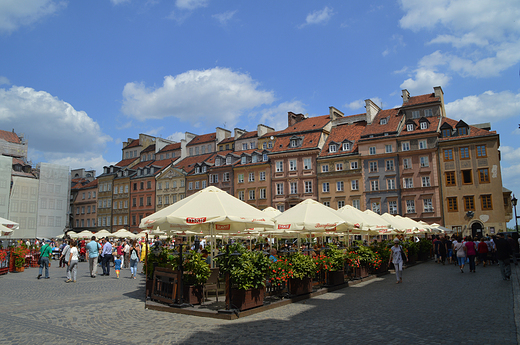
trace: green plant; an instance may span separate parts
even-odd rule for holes
[[[429,239],[423,238],[422,237],[418,243],[418,252],[424,254],[429,254],[432,248],[432,243]]]
[[[308,277],[313,278],[317,270],[316,268],[316,264],[313,260],[311,256],[305,255],[301,252],[297,252],[290,255],[287,260],[288,264],[292,269],[292,273],[289,277],[297,279],[302,279]]]
[[[269,267],[268,276],[271,285],[276,286],[280,286],[287,282],[287,280],[291,277],[293,273],[292,268],[292,264],[289,263],[286,258],[282,259],[280,258],[275,262],[271,262]]]
[[[328,271],[335,271],[342,270],[344,269],[345,255],[342,250],[339,250],[336,245],[330,244],[328,248],[330,248],[325,252],[326,258],[327,256],[326,262],[325,260],[326,265],[325,269]]]
[[[12,250],[12,254],[14,258],[14,262],[15,266],[19,268],[24,266],[25,262],[25,256],[29,253],[29,249],[24,245],[23,245],[16,247]]]
[[[165,247],[159,245],[155,245],[150,248],[150,250],[148,254],[146,267],[148,279],[153,279],[154,267],[163,267],[171,269],[176,270],[178,266],[178,255],[174,255],[171,250]]]
[[[206,283],[210,275],[211,271],[208,265],[205,260],[202,256],[203,255],[195,251],[191,251],[191,256],[187,256],[187,258],[184,262],[183,267],[184,272],[183,277],[185,283],[189,285],[194,285],[198,286]]]

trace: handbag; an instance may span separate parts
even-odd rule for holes
[[[37,263],[40,267],[41,266],[42,260],[41,255],[38,259]]]
[[[407,261],[407,257],[406,254],[403,249],[401,245],[400,247],[401,254],[401,258],[403,262],[403,263]]]

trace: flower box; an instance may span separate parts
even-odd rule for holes
[[[354,278],[363,278],[368,276],[368,270],[366,266],[361,266],[353,269],[354,273],[354,275],[353,273]]]
[[[312,278],[307,277],[302,279],[298,279],[290,278],[289,281],[289,293],[296,296],[305,294],[313,292],[312,291]]]
[[[264,286],[263,288],[246,290],[238,289],[231,289],[231,302],[232,306],[242,311],[264,305],[263,304],[266,290]]]
[[[25,267],[21,266],[23,267],[15,267],[15,272],[24,272]]]
[[[183,296],[183,301],[187,303],[193,305],[201,304],[201,303],[203,296],[203,287],[200,285],[196,286],[192,285],[185,285],[183,288],[184,291]]]
[[[2,267],[4,268],[0,268],[0,275],[7,274],[8,272],[8,267]]]
[[[336,271],[328,271],[327,274],[327,285],[331,286],[340,285],[345,283],[344,276],[344,272],[343,270],[340,270]]]

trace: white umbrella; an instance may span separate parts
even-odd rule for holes
[[[87,230],[85,230],[77,234],[78,238],[91,238],[94,234],[91,232]]]
[[[0,217],[0,225],[2,225],[12,230],[16,230],[19,229],[19,223],[14,222],[4,218]]]
[[[0,224],[0,236],[5,236],[10,235],[13,231],[13,230],[8,228],[5,226]]]
[[[346,205],[338,210],[348,221],[353,222],[356,226],[363,230],[369,230],[376,231],[384,229],[390,229],[391,227],[390,223],[388,222],[379,215],[371,211],[369,212],[364,212],[350,205]]]
[[[95,233],[94,235],[96,238],[97,239],[105,237],[111,237],[112,235],[112,233],[104,229]]]
[[[125,229],[120,229],[110,235],[114,236],[112,237],[123,238],[134,238],[135,236],[134,234],[129,231]]]

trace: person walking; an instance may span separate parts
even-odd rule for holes
[[[477,250],[479,259],[479,263],[483,263],[483,267],[486,267],[488,252],[488,246],[485,241],[485,239],[483,236],[480,240],[480,241],[477,246]]]
[[[466,258],[466,249],[467,249],[463,242],[461,237],[459,237],[456,244],[454,244],[454,251],[456,252],[457,260],[461,273],[464,273],[464,269]]]
[[[468,236],[468,237],[464,245],[465,245],[466,249],[466,254],[469,260],[470,272],[476,273],[475,268],[475,259],[477,251],[477,247],[471,236]]]
[[[45,279],[49,279],[49,265],[50,265],[49,261],[52,254],[52,249],[50,245],[50,240],[47,240],[47,243],[41,247],[40,252],[40,257],[41,261],[39,269],[39,273],[36,279],[40,279],[42,275],[43,268],[45,268]]]
[[[70,252],[68,260],[68,265],[70,268],[68,278],[65,283],[69,283],[72,282],[76,283],[78,264],[79,256],[79,252],[77,247],[77,243],[74,239],[71,242]]]
[[[124,243],[123,251],[124,253],[124,268],[129,268],[130,266],[130,246],[127,240],[125,240]]]
[[[99,243],[96,242],[96,240],[95,236],[92,236],[91,241],[87,244],[86,245],[86,253],[87,259],[89,263],[89,273],[91,277],[91,278],[95,278],[97,274],[98,264],[98,258],[101,247]]]
[[[496,255],[502,276],[503,280],[510,280],[511,272],[510,260],[510,256],[512,253],[511,247],[505,238],[503,233],[499,233],[498,238],[493,238],[496,250]]]
[[[63,261],[63,266],[66,267],[66,275],[68,281],[70,278],[70,265],[68,264],[69,260],[68,261],[70,254],[70,244],[72,240],[66,240],[65,243],[67,245],[63,248],[60,260],[60,262]]]
[[[391,247],[391,253],[388,264],[393,263],[396,275],[397,280],[396,284],[402,283],[402,275],[403,265],[406,260],[407,262],[407,258],[402,246],[399,244],[400,242],[398,238],[394,239],[394,246]]]
[[[135,240],[134,240],[131,247],[129,252],[130,254],[130,262],[131,278],[136,279],[137,270],[139,259],[139,248]]]
[[[452,265],[453,249],[453,244],[451,240],[448,236],[446,236],[445,241],[447,252],[447,257],[450,265],[451,263]]]
[[[112,257],[112,246],[110,242],[105,238],[104,240],[104,244],[103,244],[101,256],[102,256],[102,264],[101,262],[103,272],[102,276],[109,276],[110,274],[110,264]]]
[[[121,278],[120,277],[121,263],[121,257],[120,255],[116,255],[116,259],[114,261],[114,269],[116,273],[117,279]]]

